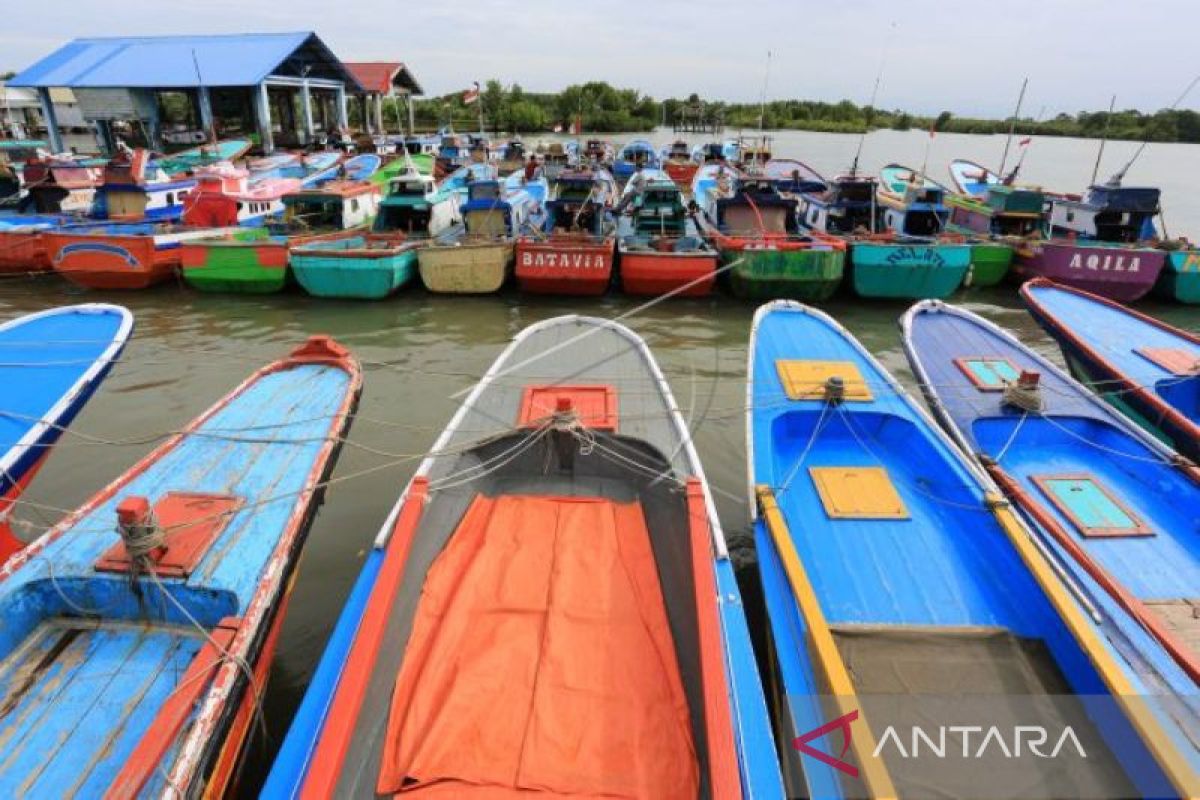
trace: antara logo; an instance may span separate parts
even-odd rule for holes
[[[793,740],[792,746],[801,753],[812,757],[854,778],[860,775],[857,767],[843,760],[852,743],[852,734],[851,723],[859,719],[859,710],[854,710],[832,721],[805,733]],[[838,729],[843,731],[842,737],[843,743],[841,751],[836,758],[812,747],[808,743]]]
[[[1137,272],[1140,266],[1140,256],[1132,256],[1127,263],[1125,255],[1106,254],[1102,256],[1094,253],[1085,257],[1079,253],[1075,253],[1069,263],[1069,269],[1086,269],[1094,271],[1114,271]]]
[[[923,727],[914,725],[911,729],[907,751],[900,735],[893,726],[887,726],[872,755],[877,758],[890,743],[901,758],[919,758],[922,754],[922,746],[937,758],[947,758],[948,735],[954,739],[961,738],[961,747],[950,751],[952,756],[959,752],[964,759],[981,759],[990,753],[994,755],[1002,753],[1005,758],[1022,758],[1025,751],[1039,758],[1056,758],[1065,747],[1072,746],[1080,758],[1087,758],[1087,754],[1072,728],[1066,725],[1048,753],[1042,750],[1050,739],[1050,733],[1043,726],[1015,726],[1007,736],[998,726],[938,726],[936,738],[929,735]],[[975,733],[979,735],[977,748],[972,748],[972,737]]]

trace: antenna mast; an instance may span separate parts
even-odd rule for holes
[[[1011,143],[1015,130],[1015,126],[1018,119],[1028,83],[1028,77],[1025,77],[1020,91],[1015,110],[1010,123],[1010,126],[998,172],[1001,177],[1004,175],[1004,170],[1009,152]]]

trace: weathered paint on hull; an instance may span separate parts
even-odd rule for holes
[[[616,240],[611,238],[599,242],[583,237],[563,236],[542,241],[522,240],[516,244],[516,279],[522,291],[544,294],[575,295],[600,295],[606,292],[611,281]]]
[[[834,249],[779,250],[746,248],[746,249],[721,249],[721,263],[726,265],[740,258],[742,262],[731,270],[730,285],[732,291],[738,298],[759,300],[785,298],[809,301],[821,301],[829,299],[843,282],[845,264],[845,251]]]
[[[182,246],[182,270],[185,281],[195,289],[208,292],[263,294],[280,292],[286,284],[288,260],[288,245],[284,242],[223,242],[217,243],[193,243]]]
[[[1200,304],[1200,251],[1194,250],[1168,252],[1163,268],[1155,285],[1155,294],[1178,302],[1190,304]]]
[[[44,272],[52,269],[41,233],[36,231],[0,231],[0,273]]]
[[[971,268],[966,283],[970,286],[980,288],[992,287],[1000,283],[1009,273],[1013,259],[1013,250],[1009,245],[988,242],[971,244]]]
[[[718,257],[715,252],[674,253],[642,252],[630,252],[622,251],[620,257],[619,271],[623,292],[633,295],[661,295],[696,281],[694,285],[680,292],[678,296],[695,297],[710,295],[715,287]]]
[[[971,265],[971,246],[964,244],[922,244],[855,242],[850,245],[852,283],[855,291],[860,297],[911,299],[941,299],[947,297],[961,286]]]
[[[510,243],[466,244],[455,246],[428,246],[419,250],[417,258],[421,280],[428,291],[436,293],[465,294],[481,294],[498,292],[505,282],[513,259],[514,244]]]
[[[298,283],[312,296],[343,299],[381,299],[390,295],[411,281],[415,271],[417,251],[409,249],[399,253],[376,257],[350,257],[333,253],[305,253],[293,252],[290,263],[292,271]]]
[[[1145,248],[1063,242],[1040,242],[1020,246],[1015,253],[1013,271],[1023,279],[1045,277],[1058,283],[1077,288],[1120,302],[1137,301],[1151,290],[1162,271],[1166,254],[1162,251]]]

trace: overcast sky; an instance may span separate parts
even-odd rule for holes
[[[20,70],[71,38],[85,36],[314,30],[345,60],[404,60],[428,93],[441,95],[493,77],[534,90],[551,90],[594,78],[663,98],[696,92],[707,98],[756,102],[762,90],[768,50],[773,51],[767,97],[868,101],[879,65],[885,65],[877,105],[920,112],[1003,117],[1011,112],[1023,76],[1031,77],[1024,114],[1103,109],[1116,92],[1118,108],[1165,108],[1200,70],[1200,0],[1143,0],[1137,4],[1096,0],[769,0],[713,3],[706,0],[527,0],[518,4],[496,0],[218,0],[165,4],[160,0],[70,0],[51,18],[38,3],[1,0],[0,69]],[[1200,110],[1200,88],[1183,105]]]

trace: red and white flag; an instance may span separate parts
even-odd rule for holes
[[[1022,138],[1019,142],[1019,146],[1024,147],[1030,144],[1032,140],[1032,137],[1028,137]]]
[[[480,85],[478,81],[476,81],[471,88],[465,91],[462,96],[462,102],[469,105],[477,101],[480,94]]]

